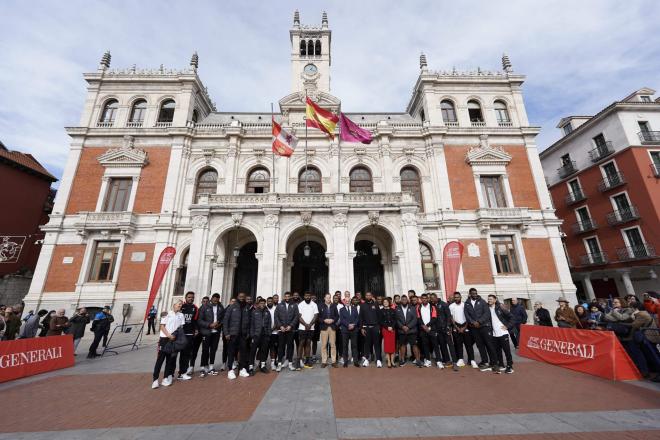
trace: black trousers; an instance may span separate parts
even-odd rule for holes
[[[94,339],[92,343],[89,348],[89,355],[93,356],[97,355],[97,349],[104,334],[104,332],[99,331],[95,331],[97,332],[94,332]]]
[[[359,331],[358,332],[357,340],[358,346],[358,360],[362,358],[364,356],[369,355],[364,352],[364,350],[365,336],[361,334],[363,333]]]
[[[356,328],[351,331],[346,330],[342,330],[341,335],[342,345],[342,349],[341,353],[345,364],[349,362],[349,355],[348,357],[349,344],[351,348],[351,354],[355,362],[359,362],[358,335],[361,332]]]
[[[148,320],[148,330],[147,335],[149,335],[151,333],[156,333],[155,324],[155,317],[149,317]]]
[[[202,337],[202,347],[201,362],[201,366],[204,367],[210,366],[212,369],[215,362],[215,356],[218,348],[220,337],[220,333],[219,332],[215,333],[211,333]]]
[[[473,336],[479,348],[479,341],[481,341],[481,348],[479,350],[482,357],[482,361],[493,365],[497,362],[497,354],[495,350],[494,341],[492,334],[492,327],[481,327],[477,329],[471,329],[471,331],[475,330],[472,336]],[[486,354],[485,358],[482,352],[482,348]]]
[[[278,333],[272,333],[269,338],[269,350],[271,354],[271,361],[276,362],[277,362],[278,352],[278,347],[279,337]]]
[[[453,330],[452,333],[453,341],[457,359],[463,359],[463,346],[465,346],[465,350],[467,354],[467,361],[468,365],[474,358],[474,351],[473,346],[474,342],[472,336],[472,331],[466,329],[463,333]]]
[[[510,345],[509,340],[509,335],[505,335],[498,337],[492,337],[493,344],[495,349],[497,361],[499,366],[503,367],[505,366],[512,367],[513,363]],[[504,363],[502,352],[503,352],[506,359],[506,365]]]
[[[193,338],[193,348],[192,346],[190,365],[194,367],[196,361],[200,346],[202,345],[202,341],[203,337],[201,333],[197,333]]]
[[[521,325],[522,324],[518,323],[513,325],[513,327],[510,332],[511,339],[513,343],[514,347],[518,348],[520,335]]]
[[[259,364],[254,362],[256,357],[257,362],[265,362],[268,356],[268,352],[270,336],[269,334],[263,334],[258,337],[252,339],[250,351],[249,364],[255,366],[257,369]]]
[[[440,356],[437,333],[432,330],[427,332],[420,328],[419,335],[420,346],[422,353],[423,359],[431,361],[431,353],[433,352],[435,356],[436,361],[438,361],[442,358]]]
[[[292,363],[293,359],[293,349],[294,337],[295,333],[292,329],[291,331],[285,332],[280,331],[278,334],[278,363],[282,363],[285,355],[287,360]]]
[[[489,355],[488,351],[486,347],[486,341],[482,333],[484,327],[477,328],[471,327],[469,329],[471,333],[480,355],[481,363],[489,363]]]
[[[339,327],[337,327],[336,330],[336,343],[335,341],[336,346],[337,356],[338,358],[342,356],[343,351],[342,346],[343,348],[342,339],[343,339]]]
[[[179,355],[179,374],[184,374],[187,370],[190,365],[190,362],[192,359],[193,343],[194,335],[186,335],[187,342],[186,347],[182,350]]]
[[[457,362],[458,358],[457,358],[451,333],[448,329],[444,329],[439,331],[437,335],[438,344],[441,354],[443,363],[451,362],[455,364]]]
[[[364,327],[365,332],[364,341],[363,354],[365,357],[370,355],[372,352],[372,350],[375,351],[375,355],[377,362],[382,360],[380,340],[380,330],[379,326],[371,326],[369,327]]]
[[[243,369],[247,369],[249,352],[248,351],[248,338],[245,336],[230,336],[230,339],[228,343],[228,355],[227,366],[228,370],[232,370],[233,363],[236,357],[238,357],[238,366],[239,370]]]
[[[176,352],[171,354],[167,354],[161,350],[162,348],[170,339],[161,337],[159,341],[158,351],[153,373],[153,381],[158,380],[163,363],[165,361],[165,367],[164,378],[169,376],[173,376],[176,364]]]

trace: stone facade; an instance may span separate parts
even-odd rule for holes
[[[574,297],[574,289],[562,247],[558,221],[551,206],[534,139],[540,129],[529,125],[520,89],[525,77],[513,72],[507,57],[500,72],[429,71],[424,55],[420,59],[420,72],[409,104],[403,113],[347,113],[348,117],[375,135],[370,145],[342,143],[304,125],[305,94],[324,107],[338,112],[341,101],[330,93],[331,32],[325,15],[320,27],[301,25],[297,15],[291,30],[292,93],[281,99],[275,118],[301,139],[291,159],[271,155],[271,113],[235,113],[216,110],[197,73],[198,57],[194,54],[189,70],[111,70],[109,53],[104,56],[97,72],[84,75],[89,89],[80,126],[66,129],[73,140],[51,221],[45,226],[46,239],[27,302],[45,307],[131,303],[137,315],[143,311],[158,255],[167,246],[174,246],[178,252],[163,282],[159,298],[166,303],[189,289],[201,294],[220,292],[225,303],[238,288],[265,296],[303,286],[321,290],[363,290],[364,285],[389,296],[409,290],[443,292],[442,250],[447,241],[460,240],[466,246],[458,290],[477,287],[482,293],[550,302],[560,295]],[[120,212],[107,209],[118,197],[117,181],[123,179],[125,193]],[[302,52],[301,41],[313,42],[315,53]],[[487,191],[483,180],[489,176],[497,187]],[[314,170],[315,186],[311,191],[307,171]],[[145,109],[139,122],[134,116],[137,105]],[[498,245],[505,256],[494,258],[493,247]],[[163,108],[174,106],[173,116],[168,120]]]

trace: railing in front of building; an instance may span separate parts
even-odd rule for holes
[[[474,127],[486,127],[486,123],[483,121],[474,120],[472,121],[471,122],[471,126]]]
[[[445,125],[446,126],[450,128],[454,128],[459,127],[459,122],[457,121],[443,121]]]
[[[592,162],[596,162],[614,153],[614,149],[611,141],[607,141],[603,144],[599,145],[595,148],[589,151],[589,155]]]
[[[621,171],[616,173],[608,176],[604,178],[599,182],[598,187],[599,191],[604,192],[622,185],[626,184],[625,176]]]
[[[627,261],[638,260],[642,259],[653,258],[657,256],[655,250],[654,246],[650,243],[643,243],[638,245],[619,248],[617,250],[617,256],[620,261]]]
[[[579,234],[594,230],[598,227],[597,223],[591,219],[579,221],[572,225],[573,231],[575,234]]]
[[[97,128],[109,128],[113,127],[114,123],[114,120],[110,121],[101,121],[97,122]]]
[[[168,128],[172,126],[172,121],[167,122],[161,121],[157,122],[156,122],[154,126],[156,128]]]
[[[638,132],[638,136],[642,144],[646,144],[651,143],[651,144],[660,143],[660,131],[640,131],[642,132]]]
[[[141,128],[143,125],[143,121],[128,121],[126,125],[127,128]]]
[[[126,211],[112,212],[87,212],[83,211],[78,213],[78,218],[75,223],[75,227],[82,231],[87,230],[100,230],[125,229],[134,227],[136,222],[136,216],[131,212]]]
[[[501,127],[513,127],[513,122],[509,121],[498,121],[498,126]]]
[[[597,253],[591,253],[580,256],[580,261],[582,266],[599,265],[603,265],[608,263],[608,258],[606,252],[601,252]]]
[[[625,223],[639,218],[639,213],[635,205],[630,205],[629,207],[614,211],[606,215],[608,223],[612,226]]]
[[[569,176],[577,172],[579,170],[576,168],[576,164],[575,161],[569,161],[566,163],[561,167],[557,169],[558,174],[560,178],[564,178]]]
[[[576,192],[569,191],[569,192],[565,199],[566,205],[571,205],[586,199],[586,197],[583,192],[583,191],[579,190],[581,191],[574,191]]]

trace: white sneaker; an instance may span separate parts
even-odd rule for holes
[[[235,370],[229,370],[229,371],[227,376],[229,380],[233,380],[236,379],[236,375],[234,371]]]
[[[241,377],[248,377],[250,376],[248,372],[247,372],[245,368],[244,368],[240,370],[239,375]]]
[[[182,375],[177,379],[185,381],[190,380],[193,378],[187,373]]]
[[[439,369],[444,369],[445,367],[443,363],[439,361],[435,363]]]
[[[277,372],[281,372],[282,368],[282,364],[280,363],[278,363],[276,368],[275,371]]]
[[[236,369],[238,366],[238,362],[236,361],[234,361],[232,365],[232,369]]]
[[[289,370],[292,371],[296,371],[296,369],[294,365],[292,364],[294,363],[289,363],[288,366]]]
[[[379,360],[378,359],[376,364],[377,368],[382,368],[382,362]]]
[[[459,367],[464,367],[465,365],[465,363],[463,359],[459,359],[456,365]]]
[[[186,375],[192,375],[193,371],[193,367],[191,366],[189,366],[186,371]]]
[[[471,363],[471,367],[474,369],[478,369],[479,367],[475,360],[472,360]]]
[[[289,365],[289,361],[285,359],[282,365],[284,367],[282,368],[287,368]]]
[[[276,369],[276,365],[274,361],[271,361],[270,368],[271,371]]]
[[[428,359],[424,361],[424,367],[429,368],[430,368],[432,364],[430,360],[429,361]]]
[[[367,367],[369,366],[369,362],[365,357],[362,364],[363,367]]]
[[[151,388],[154,389],[155,389],[159,388],[159,384],[158,380],[154,380],[156,381],[153,381]]]
[[[172,385],[172,377],[170,376],[167,377],[162,380],[161,385],[166,387]]]

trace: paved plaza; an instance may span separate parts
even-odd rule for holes
[[[139,350],[93,360],[79,359],[75,367],[0,385],[4,404],[0,413],[0,440],[29,439],[67,440],[88,438],[107,439],[302,439],[451,438],[495,440],[504,439],[574,439],[623,440],[660,438],[660,386],[646,382],[614,382],[524,359],[516,359],[514,375],[497,375],[463,367],[459,372],[407,366],[398,369],[354,368],[323,369],[319,367],[307,371],[258,374],[251,378],[228,381],[225,375],[176,383],[170,388],[150,389],[156,340],[146,336]]]

